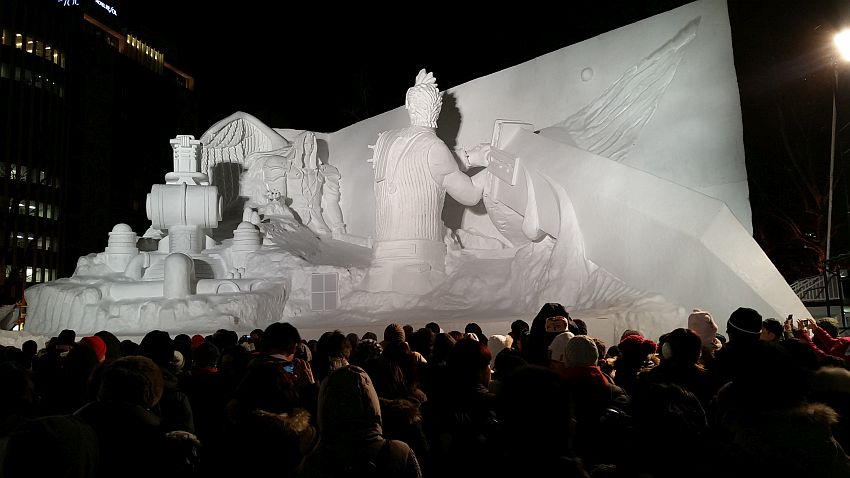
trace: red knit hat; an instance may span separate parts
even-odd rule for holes
[[[656,352],[657,347],[656,343],[651,340],[645,338],[638,335],[629,335],[619,342],[618,348],[623,355],[648,355]]]
[[[194,351],[200,345],[204,343],[205,343],[205,338],[201,335],[197,334],[191,337],[191,350]]]
[[[96,336],[90,336],[82,338],[79,342],[79,346],[85,346],[91,348],[95,352],[99,362],[103,362],[105,360],[106,350],[107,348],[105,343],[100,337]]]

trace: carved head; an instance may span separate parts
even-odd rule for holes
[[[442,96],[437,87],[436,80],[432,73],[426,73],[425,69],[421,69],[417,76],[415,85],[407,90],[406,96],[405,107],[408,111],[412,125],[436,128],[436,123],[439,116],[442,104]]]
[[[294,157],[294,147],[271,152],[252,153],[246,161],[247,170],[240,176],[240,195],[249,198],[248,207],[258,207],[279,199],[284,200],[287,193],[286,184],[286,174],[290,164]]]

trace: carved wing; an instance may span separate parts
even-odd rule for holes
[[[211,126],[200,138],[202,147],[201,156],[201,171],[208,174],[211,183],[218,187],[225,209],[235,206],[240,194],[240,179],[244,167],[247,167],[250,160],[264,153],[271,153],[283,156],[288,156],[293,147],[286,138],[251,115],[243,112],[237,112]]]
[[[699,16],[687,24],[677,35],[639,63],[631,68],[595,100],[562,122],[542,131],[542,135],[570,144],[590,152],[618,161],[624,160],[640,133],[655,111],[659,101],[675,74],[679,64],[684,55],[684,47],[695,38],[700,20]]]
[[[277,132],[263,123],[252,115],[242,112],[237,112],[214,124],[201,136],[202,152],[201,162],[202,172],[209,174],[211,169],[218,164],[226,162],[245,164],[246,159],[253,153],[283,150],[290,147],[290,142]]]

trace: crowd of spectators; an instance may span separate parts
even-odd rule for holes
[[[747,476],[850,477],[850,460],[844,450],[850,443],[850,338],[840,336],[835,320],[766,320],[754,309],[739,308],[729,316],[725,335],[720,335],[711,313],[695,309],[678,327],[659,337],[647,338],[638,330],[625,330],[617,344],[606,344],[559,303],[547,303],[529,323],[518,319],[509,329],[487,336],[478,324],[469,323],[463,331],[445,331],[433,321],[418,330],[409,325],[388,324],[380,336],[327,331],[317,340],[303,340],[295,326],[280,321],[241,337],[235,331],[221,330],[207,336],[151,331],[137,344],[104,331],[83,338],[66,329],[39,351],[35,342],[0,349],[0,476],[125,477],[176,476],[428,477],[477,476],[655,477]]]

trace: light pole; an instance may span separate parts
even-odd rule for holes
[[[831,280],[830,273],[832,218],[834,179],[835,150],[836,142],[837,102],[838,78],[838,59],[834,55],[832,63],[833,70],[832,97],[832,116],[828,196],[827,226],[824,271],[824,285],[827,315],[830,315],[830,302],[829,285]],[[835,35],[833,39],[835,47],[842,60],[850,62],[850,29],[844,29]],[[844,305],[842,300],[841,308],[842,326],[845,326]],[[838,288],[843,287],[839,280]]]

